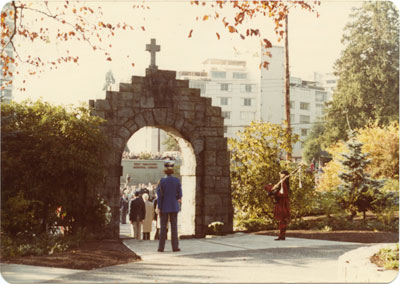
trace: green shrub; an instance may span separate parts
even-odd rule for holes
[[[24,197],[24,193],[20,190],[16,195],[3,202],[2,213],[2,227],[4,231],[13,236],[15,236],[22,240],[29,239],[31,238],[33,234],[38,234],[42,231],[42,227],[41,220],[36,216],[36,212],[42,203],[36,200],[28,200]]]
[[[391,225],[395,221],[397,213],[399,210],[399,181],[392,179],[387,179],[384,183],[383,187],[381,189],[381,194],[379,194],[373,204],[373,210],[377,217],[379,221],[386,225]]]
[[[337,213],[341,212],[341,208],[339,206],[337,202],[337,197],[334,192],[317,192],[316,194],[315,207],[313,211],[312,210],[313,215],[323,215],[323,214],[329,217],[333,214],[337,214]]]
[[[223,231],[223,229],[224,223],[219,221],[217,221],[210,223],[208,226],[208,228],[211,230],[213,234],[218,235],[222,235]]]
[[[310,230],[312,226],[312,222],[304,220],[300,218],[299,219],[295,219],[290,221],[287,228],[290,230]]]
[[[397,243],[396,248],[382,248],[377,254],[373,255],[376,256],[383,262],[383,266],[384,268],[390,270],[388,269],[398,270],[399,268],[399,246]]]
[[[329,228],[334,231],[343,230],[353,230],[382,231],[386,231],[397,232],[399,228],[398,220],[394,220],[394,222],[390,224],[385,224],[377,219],[373,218],[369,218],[365,220],[349,220],[346,214],[341,214],[343,215],[338,215],[315,220],[293,220],[289,223],[288,228],[292,230],[326,230]]]
[[[108,148],[107,140],[100,130],[103,119],[90,115],[89,107],[80,107],[69,109],[40,101],[34,102],[27,101],[20,103],[1,104],[1,173],[1,233],[14,239],[21,237],[25,243],[33,234],[40,235],[53,231],[61,223],[68,228],[68,233],[73,233],[85,227],[98,228],[106,224],[106,206],[96,197],[96,193],[91,186],[103,181],[104,165],[100,157]],[[62,209],[60,214],[56,214],[58,209]]]
[[[271,230],[276,228],[276,226],[273,220],[272,219],[260,218],[251,218],[247,219],[237,220],[237,226],[238,228],[253,232],[256,231],[267,230]]]
[[[31,234],[30,238],[20,239],[22,238],[12,238],[6,235],[2,235],[1,242],[1,255],[5,258],[12,258],[22,256],[33,255],[37,256],[42,255],[48,255],[79,247],[84,242],[88,240],[96,240],[105,238],[104,231],[100,231],[97,233],[90,232],[86,229],[82,229],[72,234],[65,235],[57,234],[43,233],[39,235]]]
[[[20,239],[12,239],[6,236],[2,236],[1,245],[1,253],[3,257],[8,258],[30,255],[44,255],[51,254],[59,252],[64,251],[69,248],[65,238],[61,236],[51,236],[47,234],[42,234],[38,236],[32,235],[30,240],[25,242]]]

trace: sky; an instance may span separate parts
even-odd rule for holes
[[[195,21],[196,16],[202,17],[203,13],[202,9],[182,1],[154,2],[147,2],[151,9],[132,9],[133,2],[89,2],[94,5],[102,5],[105,20],[125,21],[138,28],[131,32],[125,32],[118,34],[109,41],[113,45],[110,50],[112,61],[107,61],[103,53],[93,51],[88,44],[71,42],[34,45],[24,42],[20,43],[20,51],[28,53],[34,53],[44,58],[56,55],[61,55],[67,47],[72,55],[79,55],[79,64],[71,63],[60,65],[58,69],[42,73],[40,76],[22,75],[15,78],[15,87],[22,86],[28,91],[20,92],[15,88],[13,93],[15,101],[20,101],[26,98],[36,99],[40,97],[55,104],[78,104],[92,99],[105,98],[105,93],[102,89],[104,84],[106,71],[112,70],[117,82],[129,82],[131,75],[142,76],[150,62],[150,53],[145,51],[145,45],[149,43],[151,38],[155,37],[162,50],[156,56],[158,68],[164,70],[201,70],[201,63],[208,58],[216,58],[233,59],[236,51],[244,56],[259,53],[259,38],[251,38],[242,40],[229,34],[219,20]],[[333,63],[338,59],[343,48],[341,41],[344,26],[349,20],[348,16],[353,6],[360,6],[360,1],[323,1],[317,8],[320,16],[298,9],[292,9],[289,20],[289,43],[291,75],[305,79],[314,72],[332,72]],[[271,20],[258,18],[256,25],[273,44],[282,46],[284,42],[278,42],[273,30]],[[56,28],[50,20],[47,25],[51,28]],[[221,39],[217,40],[216,31],[221,35]],[[192,28],[192,38],[187,38]],[[140,30],[141,25],[145,27],[145,31]],[[39,16],[33,13],[32,19]],[[20,67],[23,74],[24,67]]]
[[[145,45],[149,43],[151,38],[155,38],[162,49],[156,56],[158,68],[163,70],[190,71],[198,71],[202,69],[202,62],[209,58],[235,59],[234,55],[240,53],[243,59],[260,53],[259,38],[248,38],[244,40],[227,32],[220,20],[196,21],[196,17],[202,18],[207,8],[190,5],[187,1],[145,1],[150,9],[133,9],[133,5],[143,3],[126,1],[98,2],[94,1],[86,2],[93,7],[101,6],[104,14],[102,20],[113,22],[127,22],[135,27],[135,31],[123,31],[108,40],[106,44],[112,44],[111,53],[112,61],[107,61],[102,52],[94,52],[88,44],[80,42],[56,42],[50,39],[47,44],[34,44],[24,41],[16,42],[21,55],[34,54],[44,59],[65,54],[65,49],[69,50],[71,55],[79,56],[79,64],[70,63],[59,65],[57,70],[46,71],[38,75],[26,75],[27,66],[20,66],[20,75],[14,78],[14,100],[19,101],[29,98],[34,100],[41,98],[54,104],[75,105],[86,103],[90,100],[105,98],[104,84],[106,72],[111,69],[117,82],[112,89],[118,91],[118,82],[129,82],[132,75],[143,76],[150,62],[150,53],[145,51]],[[341,41],[344,27],[349,20],[350,8],[361,6],[361,1],[322,1],[317,10],[320,16],[301,9],[292,9],[289,18],[289,36],[290,70],[292,76],[308,79],[313,72],[327,73],[333,71],[333,64],[338,59],[343,48]],[[283,42],[278,42],[270,19],[259,17],[254,20],[254,26],[260,29],[264,37],[269,39],[273,45],[283,46]],[[34,20],[39,17],[37,13],[26,13],[25,17],[34,26]],[[44,23],[50,30],[58,28],[51,19],[45,19]],[[225,7],[223,13],[233,13]],[[27,91],[19,91],[17,87],[23,87]],[[189,33],[193,28],[192,37],[188,38]],[[220,34],[220,40],[217,39],[216,32]],[[145,26],[145,32],[139,27]]]

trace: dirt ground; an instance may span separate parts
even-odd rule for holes
[[[132,262],[141,261],[140,257],[130,250],[119,240],[104,240],[100,241],[91,241],[84,244],[78,249],[70,250],[64,252],[46,256],[29,256],[17,258],[1,262],[31,265],[87,270],[103,267]],[[396,243],[400,240],[398,233],[384,232],[356,231],[335,231],[327,232],[299,230],[293,231],[289,230],[286,237],[291,237],[315,239],[350,242],[363,243]],[[263,231],[252,233],[259,235],[270,235],[277,236],[277,231]]]
[[[99,241],[92,241],[82,244],[79,249],[68,250],[63,252],[45,256],[28,256],[11,259],[6,261],[2,260],[2,262],[18,264],[35,265],[40,266],[87,270],[127,263],[139,261],[142,259],[129,249],[119,240],[101,240]]]

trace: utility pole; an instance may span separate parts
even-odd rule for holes
[[[160,136],[160,128],[158,128],[158,152],[161,153],[161,146],[160,143],[161,145],[160,141],[161,143],[160,139],[161,141]]]
[[[285,106],[285,110],[287,125],[288,146],[288,150],[286,159],[290,161],[292,158],[291,130],[290,109],[290,82],[289,61],[289,56],[288,35],[288,11],[285,18],[285,81],[284,79],[285,85],[285,101],[284,99]]]

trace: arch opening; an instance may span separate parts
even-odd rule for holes
[[[174,138],[178,145],[181,154],[175,163],[175,174],[181,181],[183,194],[181,210],[178,216],[178,235],[195,235],[195,213],[196,207],[195,203],[196,197],[196,158],[193,147],[189,141],[183,137],[181,133],[172,127],[166,126],[145,126],[135,131],[130,137],[124,147],[128,144],[130,152],[135,152],[135,149],[142,149],[143,148],[137,147],[139,143],[138,139],[143,139],[143,136],[137,136],[140,129],[143,134],[145,129],[161,129]],[[141,159],[136,155],[132,155],[133,159],[130,159],[126,156],[122,155],[121,160],[122,169],[121,184],[124,185],[127,174],[133,179],[129,186],[135,186],[136,190],[138,184],[154,184],[158,183],[159,179],[165,175],[163,172],[163,166],[165,158],[161,158],[160,153],[153,153],[152,159]],[[142,158],[147,156],[142,154]],[[147,142],[141,141],[142,144]]]

